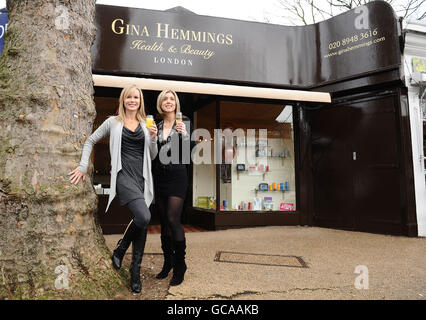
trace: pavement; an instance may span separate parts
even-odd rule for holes
[[[426,300],[426,238],[414,238],[347,231],[314,227],[293,226],[262,227],[200,232],[186,232],[187,250],[186,262],[188,266],[184,282],[177,287],[169,287],[165,300],[172,300],[323,300]],[[154,255],[161,259],[160,234],[148,234],[145,252],[145,256]],[[121,235],[105,235],[107,246],[112,249]],[[144,258],[142,264],[149,260]]]

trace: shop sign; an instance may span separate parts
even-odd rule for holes
[[[198,79],[221,82],[254,83],[293,88],[312,88],[366,74],[392,69],[399,70],[400,60],[397,20],[390,4],[380,1],[370,3],[314,25],[302,26],[287,26],[250,22],[191,14],[100,5],[96,5],[96,20],[97,34],[92,52],[94,73],[122,75],[138,75],[174,79]]]
[[[6,10],[0,10],[0,55],[2,51],[4,44],[4,37],[7,29],[8,23],[8,15]]]

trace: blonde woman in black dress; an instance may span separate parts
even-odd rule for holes
[[[186,245],[186,240],[183,226],[181,223],[181,215],[188,185],[188,181],[187,164],[189,164],[190,151],[190,123],[188,118],[183,118],[183,121],[176,117],[180,112],[180,104],[177,94],[171,90],[165,90],[158,95],[157,104],[157,109],[162,119],[157,125],[158,133],[158,155],[155,160],[153,166],[153,170],[155,194],[155,203],[156,209],[159,214],[161,223],[161,241],[164,258],[164,263],[161,271],[157,276],[158,279],[166,278],[173,267],[173,276],[170,282],[171,286],[179,285],[184,279],[184,275],[187,268],[185,261]]]

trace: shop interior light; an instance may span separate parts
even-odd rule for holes
[[[331,103],[331,97],[329,93],[323,92],[269,88],[218,84],[168,80],[126,77],[103,75],[93,74],[94,86],[105,87],[111,87],[122,88],[128,85],[134,84],[143,90],[148,90],[161,91],[167,88],[179,92],[226,96],[243,97],[269,99],[295,101],[314,102]]]

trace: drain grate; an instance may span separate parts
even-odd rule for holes
[[[245,253],[237,252],[217,251],[214,261],[219,262],[231,263],[244,264],[250,264],[268,266],[297,267],[295,268],[309,268],[305,262],[301,257],[295,256],[277,255],[263,254]]]

